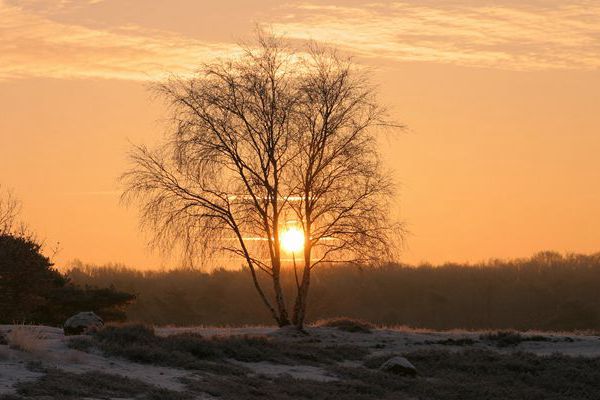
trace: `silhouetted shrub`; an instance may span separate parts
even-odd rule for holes
[[[10,323],[16,321],[29,321],[39,308],[46,304],[47,298],[52,291],[62,287],[68,282],[58,271],[52,269],[52,264],[48,258],[40,253],[41,245],[31,238],[4,234],[0,236],[0,323]]]
[[[123,320],[126,315],[123,308],[135,298],[132,294],[118,291],[112,287],[100,289],[88,286],[82,287],[72,284],[68,278],[55,270],[49,259],[41,253],[41,245],[34,238],[9,234],[0,234],[0,323],[23,322],[56,325],[60,325],[70,316],[81,311],[93,311],[106,320]]]

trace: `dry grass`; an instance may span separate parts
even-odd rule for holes
[[[6,339],[10,348],[30,353],[37,353],[35,354],[44,353],[47,349],[45,341],[44,343],[45,336],[41,331],[33,327],[23,325],[21,326],[17,326],[10,330],[6,335]]]

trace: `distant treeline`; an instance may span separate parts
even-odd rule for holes
[[[394,264],[381,267],[333,266],[316,268],[309,298],[309,320],[341,316],[358,318],[380,324],[442,329],[462,328],[469,329],[489,329],[600,330],[600,253],[591,255],[563,255],[552,252],[542,252],[530,258],[506,261],[497,260],[473,265],[447,264],[439,266],[423,265],[416,267]],[[138,299],[127,308],[128,320],[157,324],[190,325],[220,325],[273,324],[255,292],[247,271],[222,269],[207,273],[191,270],[176,270],[161,272],[142,272],[118,266],[96,267],[78,264],[68,274],[75,283],[104,287],[112,285],[117,289],[136,294]],[[286,271],[287,293],[294,291],[292,271]]]

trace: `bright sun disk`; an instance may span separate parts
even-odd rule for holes
[[[292,227],[287,229],[282,232],[281,237],[281,244],[284,250],[289,252],[294,253],[303,249],[304,245],[304,235],[302,231],[297,228]]]

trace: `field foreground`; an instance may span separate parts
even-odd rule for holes
[[[0,399],[238,399],[481,399],[600,399],[600,337],[596,335],[580,335],[534,332],[435,332],[404,329],[372,329],[360,326],[310,327],[305,335],[292,330],[267,327],[230,328],[193,327],[189,328],[153,328],[140,325],[110,326],[92,336],[65,337],[60,329],[40,326],[0,325]],[[396,355],[405,356],[418,370],[416,377],[399,375],[378,370],[384,362]]]

